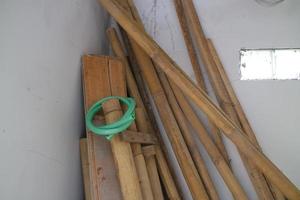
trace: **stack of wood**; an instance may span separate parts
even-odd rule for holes
[[[85,110],[101,99],[107,96],[129,96],[134,98],[137,104],[136,111],[136,119],[129,129],[113,137],[110,141],[87,130],[87,137],[81,140],[81,153],[86,199],[96,200],[101,199],[151,200],[168,199],[182,199],[181,190],[176,183],[174,171],[168,160],[168,156],[156,119],[161,121],[193,199],[221,199],[209,174],[207,167],[194,139],[195,135],[199,139],[212,160],[231,193],[234,199],[248,199],[245,191],[235,176],[230,164],[230,160],[220,134],[227,136],[236,145],[259,199],[300,199],[300,193],[296,186],[263,154],[254,133],[236,96],[211,40],[205,37],[192,0],[174,0],[176,10],[197,82],[195,84],[145,31],[142,21],[132,0],[99,0],[102,5],[116,21],[120,27],[119,34],[113,27],[106,30],[115,57],[87,55],[83,57],[83,75]],[[120,118],[124,109],[117,100],[111,100],[103,105],[103,111],[96,116],[93,123],[112,123]],[[208,95],[196,53],[197,47],[220,106],[214,104]],[[192,101],[205,113],[209,120],[210,129],[205,128],[204,124],[196,114],[187,98]],[[157,110],[159,117],[155,117],[154,110]],[[195,37],[195,44],[191,38]]]

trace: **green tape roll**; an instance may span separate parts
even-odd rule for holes
[[[116,96],[110,96],[104,98],[97,102],[93,105],[91,107],[87,112],[86,117],[86,125],[89,130],[98,135],[104,136],[105,137],[109,140],[115,135],[124,131],[130,126],[135,119],[135,108],[136,104],[133,98],[124,97]],[[105,125],[98,126],[94,125],[93,120],[95,114],[99,112],[102,108],[103,103],[111,99],[116,99],[120,100],[120,102],[127,105],[127,109],[123,116],[117,121],[113,123]]]

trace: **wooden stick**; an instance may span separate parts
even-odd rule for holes
[[[247,135],[250,141],[255,145],[256,145],[259,150],[262,151],[262,150],[258,142],[254,132],[251,126],[235,93],[228,77],[223,66],[215,48],[212,41],[209,39],[207,39],[209,49],[214,61],[216,67],[225,87],[227,91],[233,106],[237,114],[239,120],[243,129]],[[272,183],[268,183],[275,199],[279,200],[283,200],[285,199],[283,195],[278,189],[276,186],[272,185]]]
[[[211,57],[207,43],[199,20],[192,0],[188,0],[186,1],[182,1],[183,7],[191,28],[195,36],[196,43],[200,51],[201,57],[204,63],[210,79],[222,109],[228,114],[233,121],[237,126],[241,125],[237,117],[228,95],[224,86],[222,83],[222,79],[219,75]],[[272,199],[272,195],[267,183],[262,173],[260,173],[258,169],[239,152],[245,167],[247,171],[259,198],[262,199]]]
[[[109,36],[114,39],[111,43],[114,53],[123,60],[124,63],[126,68],[126,79],[128,87],[128,91],[131,96],[134,97],[137,105],[137,107],[141,108],[148,114],[146,115],[147,121],[148,123],[149,119],[152,123],[152,126],[150,122],[149,123],[148,127],[151,132],[158,131],[158,129],[155,122],[155,119],[152,108],[149,101],[146,93],[146,89],[142,80],[140,77],[134,76],[134,74],[132,70],[133,67],[129,66],[134,64],[129,62],[126,54],[124,48],[123,50],[122,44],[114,28],[109,28],[107,31]],[[130,59],[133,62],[133,55],[129,51]],[[128,41],[124,41],[125,45],[129,46],[129,42]],[[147,108],[147,112],[146,111],[146,106]],[[139,84],[135,83],[138,82]],[[155,126],[155,128],[152,127]],[[138,73],[140,72],[135,72]]]
[[[149,145],[151,146],[147,146],[143,147],[143,154],[144,154],[147,165],[147,168],[151,183],[151,186],[153,190],[154,198],[156,200],[162,200],[164,199],[161,185],[158,173],[158,171],[155,159],[155,146],[157,145]],[[137,121],[139,125],[139,129],[142,130],[148,130],[148,127],[146,121],[145,122],[146,118],[144,111],[141,109],[137,109],[139,110],[136,110]],[[153,146],[153,150],[154,154],[148,155],[144,153],[145,149],[149,148]]]
[[[208,94],[207,88],[206,88],[200,65],[198,61],[197,54],[193,44],[192,37],[189,31],[186,19],[184,14],[182,5],[181,0],[174,0],[177,16],[179,20],[179,22],[184,39],[188,52],[188,53],[193,69],[198,85]],[[211,134],[217,146],[229,165],[230,167],[230,160],[221,135],[220,131],[213,123],[209,121],[209,125],[211,128]]]
[[[201,88],[205,88],[205,85],[199,62],[198,61],[197,55],[192,41],[192,38],[189,32],[186,19],[184,15],[183,8],[181,2],[181,0],[173,0],[176,9],[176,13],[179,21],[180,26],[183,36],[191,63],[192,65],[196,80],[198,84]]]
[[[170,187],[165,187],[167,194],[168,198],[174,200],[178,200],[182,199],[179,194],[179,193],[176,188],[175,182],[169,180],[173,180],[172,177],[170,170],[168,170],[168,165],[167,161],[164,156],[162,149],[157,146],[156,147],[156,157],[158,165],[158,169],[161,176],[162,181],[165,186],[169,186]]]
[[[97,100],[98,100],[104,97],[113,95],[124,96],[126,95],[125,72],[124,68],[121,61],[117,59],[113,59],[108,57],[84,56],[85,63],[89,63],[85,67],[86,76],[91,76],[95,78],[100,78],[101,85],[99,83],[97,90],[92,91],[99,95]],[[123,199],[130,200],[134,199],[138,200],[142,199],[142,194],[134,161],[131,148],[129,143],[122,141],[119,135],[115,135],[110,142],[112,150],[120,184],[122,193]],[[111,123],[118,119],[122,114],[121,108],[117,100],[111,100],[103,105],[103,110],[105,117],[106,123]]]
[[[219,199],[219,197],[211,178],[207,169],[205,163],[191,134],[189,130],[188,125],[183,113],[176,100],[176,98],[168,81],[165,75],[162,71],[157,68],[158,74],[163,87],[166,94],[169,102],[182,133],[185,140],[188,148],[194,161],[197,168],[199,174],[211,199],[215,200]]]
[[[136,83],[135,81],[125,53],[123,49],[120,41],[115,30],[113,28],[109,28],[107,31],[113,50],[117,56],[122,59],[126,69],[126,77],[129,93],[135,100],[137,104],[136,113],[136,121],[139,130],[146,132],[153,132],[153,130],[149,130],[150,126],[146,122],[148,121],[144,105]],[[146,158],[146,162],[151,166],[149,167],[147,166],[149,176],[153,192],[154,199],[160,199],[162,195],[162,192],[160,184],[158,175],[155,170],[156,163],[153,163],[153,159],[149,157],[148,162]],[[176,188],[174,184],[171,176],[167,176],[168,180],[165,186],[170,191],[175,191],[173,195],[172,192],[169,197],[176,197],[176,199],[180,199]],[[163,173],[169,173],[169,169],[165,169]],[[164,165],[164,162],[161,164]],[[159,148],[161,147],[156,147]],[[156,171],[157,173],[157,168]]]
[[[169,199],[180,200],[181,198],[177,189],[177,187],[173,177],[175,177],[175,171],[170,167],[170,161],[166,159],[168,154],[164,143],[157,125],[153,109],[152,108],[143,80],[137,68],[137,64],[134,57],[132,49],[130,47],[129,41],[123,30],[122,32],[124,41],[127,45],[128,49],[129,58],[131,62],[131,68],[130,70],[132,74],[131,69],[135,69],[133,73],[137,83],[137,86],[139,89],[136,96],[130,95],[136,99],[140,99],[140,101],[137,101],[137,106],[143,108],[145,116],[147,118],[146,122],[148,122],[148,128],[149,132],[157,136],[160,146],[156,145],[156,152],[160,152],[160,155],[158,159],[158,154],[156,154],[156,157],[159,170],[159,173],[161,177]],[[138,102],[142,103],[140,104]]]
[[[80,138],[80,152],[82,168],[83,180],[84,189],[85,197],[86,200],[91,200],[92,196],[90,182],[89,178],[90,178],[89,166],[88,157],[88,153],[87,140],[86,138],[82,138],[81,140]]]
[[[137,157],[142,153],[141,149],[136,146],[130,146],[130,144],[122,141],[120,135],[112,137],[111,143],[112,149],[114,154],[115,162],[119,172],[119,178],[121,187],[123,194],[124,199],[142,199],[144,195],[143,192],[148,195],[152,195],[151,187],[146,188],[150,191],[145,191],[145,188],[141,189],[138,178],[138,174],[142,174],[141,178],[145,178],[143,174],[147,174],[146,168],[144,163],[143,168],[137,168],[136,170],[135,164],[139,166],[141,163],[139,159],[141,156]],[[127,96],[126,82],[125,77],[125,68],[121,61],[113,59],[109,59],[108,64],[108,73],[111,93],[108,95],[117,96]],[[119,119],[122,115],[122,111],[118,100],[111,100],[103,104],[103,110],[106,122],[111,123]],[[135,163],[134,160],[138,162]],[[140,170],[145,170],[141,172]],[[119,107],[119,111],[117,110]]]
[[[143,155],[142,152],[141,144],[136,143],[132,143],[131,145],[138,173],[141,185],[143,196],[144,199],[148,199],[150,200],[154,198],[151,187],[151,185],[147,170],[146,163]],[[129,68],[128,63],[124,58],[122,49],[120,41],[118,39],[116,32],[112,29],[108,29],[107,32],[108,37],[110,40],[113,49],[116,54],[122,56],[121,58],[125,67],[127,84],[132,86],[127,88],[130,88],[136,86],[133,82],[133,80],[127,77],[132,76],[132,75],[129,70],[126,70]],[[137,130],[135,126],[132,130]],[[131,89],[131,92],[135,92]]]
[[[134,158],[135,163],[137,170],[140,184],[141,184],[143,199],[148,200],[153,200],[154,198],[148,173],[144,156],[143,157],[142,151],[141,144],[135,143],[131,143],[131,147]],[[113,31],[113,29],[108,29],[107,32],[108,38],[109,38],[112,45],[113,49],[116,53],[117,54],[121,54],[122,48],[121,50],[120,44],[118,40],[116,32]],[[128,63],[121,56],[121,59],[123,62],[125,68],[124,72],[125,71],[126,75],[125,75],[127,83],[131,85],[135,85],[134,84],[131,79],[126,78],[130,76],[130,72],[126,69],[129,68]],[[130,130],[138,131],[135,125],[136,124],[133,124],[130,128]]]
[[[142,149],[141,144],[137,143],[131,143],[132,152],[134,157],[135,164],[137,171],[139,180],[141,187],[143,199],[147,200],[153,200],[155,199],[153,193],[149,176],[146,164],[146,161],[142,152]],[[132,130],[137,130],[134,123],[130,128]]]
[[[156,145],[156,157],[159,170],[159,173],[162,180],[169,199],[177,200],[181,199],[181,198],[177,189],[179,187],[176,183],[173,178],[174,177],[176,176],[174,169],[169,167],[172,164],[168,163],[171,161],[166,159],[168,153],[157,125],[156,122],[152,107],[151,106],[148,95],[146,93],[146,88],[144,87],[144,83],[142,78],[140,75],[138,70],[135,70],[135,77],[138,83],[138,86],[143,89],[139,89],[140,93],[144,94],[139,97],[143,99],[143,103],[141,106],[142,107],[146,110],[145,115],[151,120],[145,120],[150,123],[148,123],[148,127],[150,131],[151,132],[156,135],[160,144],[160,146]],[[129,57],[132,61],[133,59],[133,55],[130,50],[129,52],[130,56]],[[136,68],[137,66],[133,67],[133,65],[132,64],[132,68]],[[135,99],[137,98],[136,96]]]
[[[222,155],[219,150],[209,136],[204,126],[197,116],[189,103],[176,85],[170,81],[170,84],[178,102],[184,114],[195,130],[201,142],[210,156],[216,167],[235,199],[247,199],[246,195],[244,191],[232,172],[228,164]]]
[[[99,0],[106,10],[109,12],[131,37],[152,59],[183,92],[194,101],[196,105],[204,111],[207,115],[226,135],[248,158],[250,160],[254,161],[255,165],[280,189],[287,198],[294,199],[300,198],[300,192],[296,186],[262,153],[246,138],[242,130],[233,123],[226,114],[215,105],[210,98],[206,95],[204,91],[198,88],[179,67],[155,42],[151,37],[144,32],[134,20],[128,16],[125,10],[114,0]],[[164,111],[171,111],[169,109]]]
[[[148,84],[151,95],[152,94],[153,98],[167,134],[170,141],[178,162],[192,195],[196,199],[208,199],[208,197],[195,166],[181,133],[171,109],[168,103],[162,87],[159,80],[152,62],[150,58],[132,38],[129,38],[133,50],[142,72],[144,78]],[[142,27],[142,24],[137,13],[133,13],[134,9],[131,8],[132,19],[138,20],[138,26]],[[132,4],[128,5],[132,7]]]
[[[180,184],[179,182],[175,182],[173,179],[167,180],[167,178],[176,177],[176,173],[170,160],[168,156],[168,152],[165,144],[159,129],[157,123],[155,116],[154,111],[150,102],[150,95],[147,91],[145,82],[140,73],[140,71],[132,49],[128,38],[125,31],[120,27],[123,39],[126,45],[128,54],[128,58],[130,61],[131,65],[130,65],[139,89],[140,97],[143,103],[141,107],[143,107],[146,111],[145,113],[149,120],[147,120],[149,128],[150,132],[151,132],[157,136],[160,146],[156,147],[158,148],[162,154],[161,160],[157,158],[158,167],[165,170],[159,170],[160,176],[166,179],[163,183],[166,190],[169,198],[174,198],[179,199],[181,198],[178,192],[173,194],[167,192],[169,191],[171,192],[176,191]],[[169,185],[165,185],[172,182],[174,182]],[[176,186],[175,189],[171,187]],[[181,189],[177,191],[182,192]]]
[[[160,149],[161,147],[166,157],[167,155],[167,151],[164,144],[162,137],[159,130],[154,112],[151,102],[150,98],[151,98],[149,93],[148,92],[146,84],[142,76],[137,62],[133,51],[128,37],[125,31],[120,27],[120,31],[122,36],[123,41],[124,41],[127,52],[128,63],[130,63],[130,70],[133,76],[132,78],[135,80],[136,86],[138,89],[137,95],[132,95],[133,97],[141,99],[137,102],[138,107],[140,107],[144,110],[147,121],[149,132],[157,136],[158,139],[160,144]]]

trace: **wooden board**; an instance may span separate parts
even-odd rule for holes
[[[91,200],[90,180],[89,168],[88,155],[87,142],[86,138],[82,138],[81,140],[80,138],[80,153],[82,169],[83,182],[84,186],[85,200]]]
[[[110,144],[105,138],[96,135],[88,131],[87,132],[88,159],[90,175],[91,197],[92,200],[98,200],[102,199],[109,200],[121,200],[122,198],[119,181],[118,181],[116,168],[115,167]],[[97,66],[106,65],[108,58],[98,59],[92,59],[92,56],[83,56],[83,83],[85,111],[92,105],[102,97],[101,92],[99,89],[99,85],[107,84],[104,87],[110,87],[107,83],[102,82],[104,76],[108,73],[106,68],[100,68]]]
[[[122,62],[118,59],[105,56],[83,56],[84,66],[84,71],[85,95],[86,109],[93,104],[86,103],[93,99],[92,103],[93,103],[107,96],[126,96],[125,70]],[[112,154],[114,159],[114,167],[115,165],[114,174],[117,174],[120,186],[117,185],[114,178],[114,185],[110,185],[110,194],[104,194],[103,199],[116,199],[111,195],[115,195],[114,192],[119,193],[121,187],[122,199],[129,200],[138,200],[142,199],[141,189],[136,169],[130,144],[127,142],[122,141],[120,135],[115,135],[109,143],[112,150]],[[120,104],[117,100],[111,100],[102,105],[106,123],[111,123],[120,118],[122,111]],[[116,198],[120,199],[120,195],[118,193]],[[109,170],[105,168],[102,171]],[[103,190],[101,186],[99,190]],[[100,139],[104,140],[106,139],[102,138]],[[99,195],[102,195],[101,191]]]
[[[122,136],[122,140],[132,143],[149,144],[156,144],[157,142],[157,140],[155,136],[151,135],[148,133],[134,131],[126,130],[128,131],[123,132],[121,136]]]

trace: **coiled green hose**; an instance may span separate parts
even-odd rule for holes
[[[98,135],[99,135],[106,137],[109,141],[115,135],[124,131],[128,128],[135,119],[135,108],[136,104],[133,98],[122,97],[118,96],[110,96],[102,99],[91,106],[86,115],[86,125],[89,130]],[[98,113],[102,108],[103,103],[111,99],[119,99],[121,103],[123,103],[127,105],[127,109],[123,116],[117,121],[111,124],[97,126],[93,124],[93,119],[96,113]]]

